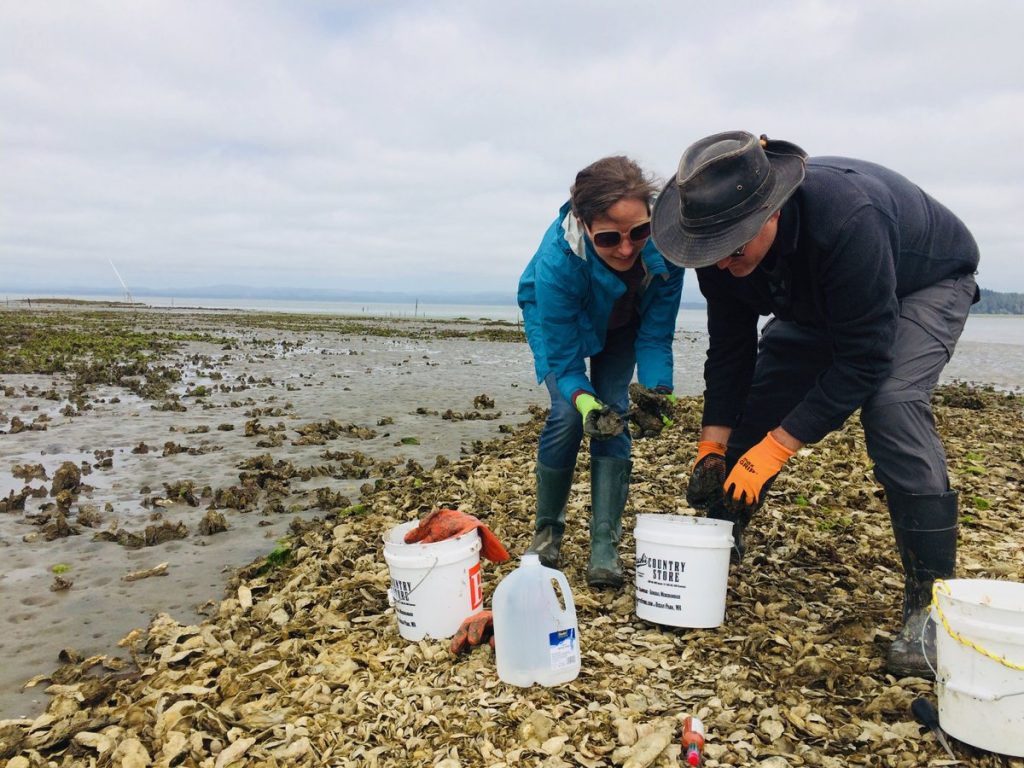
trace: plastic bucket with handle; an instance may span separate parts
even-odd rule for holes
[[[731,522],[702,517],[665,514],[638,514],[634,533],[636,544],[636,615],[641,619],[664,625],[693,628],[709,628],[719,626],[724,620],[729,562],[733,541]]]
[[[931,617],[936,623],[936,677],[939,718],[942,729],[955,738],[977,747],[1009,756],[1024,756],[1024,583],[985,579],[954,579],[935,582]]]
[[[392,528],[384,535],[384,556],[390,575],[389,603],[394,606],[400,635],[405,639],[415,641],[427,637],[438,639],[453,636],[465,618],[481,609],[483,601],[479,556],[481,543],[477,530],[440,542],[405,544],[404,535],[419,524],[415,520]]]

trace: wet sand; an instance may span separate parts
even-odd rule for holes
[[[29,423],[44,413],[50,417],[46,430],[0,435],[0,498],[27,485],[11,473],[16,465],[42,464],[50,480],[33,479],[27,486],[50,489],[54,473],[65,460],[93,470],[81,479],[89,487],[71,508],[92,504],[103,517],[98,528],[48,542],[27,518],[53,498],[30,498],[23,513],[0,513],[0,659],[0,719],[38,715],[48,702],[40,688],[21,689],[30,677],[52,671],[63,648],[85,655],[115,652],[117,641],[134,628],[145,628],[156,613],[164,611],[185,624],[198,620],[197,609],[221,600],[231,570],[267,555],[287,532],[292,518],[324,516],[320,509],[281,514],[262,508],[248,512],[222,508],[230,530],[207,537],[195,530],[211,501],[143,504],[166,494],[165,484],[187,481],[216,490],[238,484],[241,462],[266,454],[302,468],[338,464],[322,457],[323,451],[360,452],[379,461],[413,461],[432,469],[438,454],[453,459],[479,441],[499,437],[501,426],[525,422],[531,404],[546,405],[547,394],[535,384],[526,343],[344,336],[327,332],[297,332],[236,326],[204,315],[203,322],[217,322],[217,334],[240,339],[240,347],[226,352],[219,344],[190,342],[168,360],[187,372],[178,393],[204,385],[212,392],[203,398],[183,397],[187,412],[164,412],[120,387],[98,387],[89,394],[93,408],[73,417],[60,415],[67,402],[39,396],[52,389],[66,397],[69,383],[62,377],[6,374],[0,379],[2,430],[14,415]],[[97,531],[114,527],[135,532],[163,521],[185,522],[189,537],[137,550],[93,538]],[[294,477],[283,507],[313,505],[317,488],[328,488],[358,504],[361,484],[374,481],[370,478],[314,477],[306,482]],[[323,445],[296,445],[298,426],[331,420],[376,431],[370,440],[345,433]],[[282,445],[270,448],[257,446],[268,434],[246,435],[246,424],[257,418],[262,429],[281,430]],[[125,575],[167,562],[167,575],[126,582]],[[189,312],[161,313],[172,327],[188,326]],[[66,591],[51,592],[55,568],[74,585]],[[493,399],[493,408],[478,408],[473,404],[478,394]],[[112,466],[104,469],[96,452],[112,451]],[[223,393],[213,387],[242,383],[247,388]],[[167,442],[196,452],[163,453]],[[499,418],[458,420],[458,414],[472,413]],[[151,449],[146,455],[131,452],[142,442]]]

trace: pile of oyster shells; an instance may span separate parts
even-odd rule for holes
[[[931,681],[889,676],[882,667],[886,648],[899,624],[902,576],[882,495],[872,473],[857,418],[821,443],[797,454],[776,482],[768,503],[750,525],[745,561],[731,567],[726,622],[716,629],[688,630],[650,625],[635,618],[632,590],[593,591],[585,584],[589,475],[586,449],[581,454],[569,507],[564,555],[580,621],[582,670],[576,681],[554,688],[515,689],[499,681],[489,646],[453,658],[445,640],[404,641],[387,598],[389,574],[382,556],[382,534],[445,503],[477,515],[517,556],[529,543],[533,520],[533,467],[540,415],[526,426],[470,455],[415,476],[382,477],[365,497],[366,511],[329,514],[313,524],[294,526],[287,557],[242,568],[208,621],[187,627],[164,615],[122,640],[123,652],[83,659],[69,649],[53,674],[30,682],[53,696],[46,713],[36,719],[0,721],[0,761],[9,766],[371,766],[586,766],[670,766],[680,764],[679,726],[685,714],[700,716],[707,727],[705,766],[918,766],[951,764],[936,741],[913,720],[909,704],[919,694],[935,698]],[[960,576],[1024,581],[1022,466],[1024,462],[1024,399],[955,385],[936,393],[936,419],[946,442],[952,481],[961,499]],[[690,514],[683,499],[699,426],[700,398],[682,398],[673,408],[673,425],[656,438],[634,441],[634,468],[622,550],[628,573],[633,571],[633,516],[639,512]],[[996,756],[954,741],[959,757],[974,766],[1024,766],[1024,759]],[[485,599],[517,562],[484,565]]]

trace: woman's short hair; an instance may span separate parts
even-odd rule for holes
[[[569,190],[574,213],[586,226],[590,226],[596,217],[602,215],[621,199],[637,199],[645,201],[649,207],[658,188],[655,179],[644,172],[636,162],[622,155],[602,158],[584,168],[577,173],[575,182]]]

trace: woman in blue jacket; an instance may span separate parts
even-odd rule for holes
[[[672,343],[683,280],[683,270],[665,260],[649,239],[651,207],[656,185],[635,162],[624,156],[606,157],[580,170],[570,191],[570,200],[562,206],[520,279],[518,297],[538,377],[550,391],[551,409],[539,440],[537,467],[537,510],[535,536],[527,552],[537,553],[546,566],[559,568],[567,499],[583,434],[591,436],[591,550],[586,580],[594,587],[619,587],[624,583],[618,547],[631,470],[631,436],[622,419],[629,406],[628,388],[636,369],[640,385],[667,396],[673,391]]]

